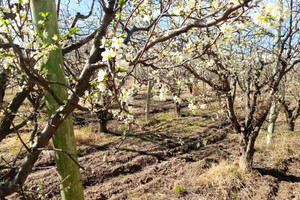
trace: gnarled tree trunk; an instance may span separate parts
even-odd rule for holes
[[[96,114],[100,124],[100,132],[108,133],[109,132],[107,128],[107,124],[109,120],[112,120],[112,115],[113,114],[109,113],[108,109],[102,109],[98,111],[97,110]]]
[[[282,102],[282,107],[284,111],[286,119],[287,127],[288,131],[294,131],[295,125],[295,120],[299,117],[300,113],[300,100],[298,103],[296,107],[292,109],[290,109],[288,103],[285,101]]]
[[[241,132],[240,135],[239,139],[240,147],[240,155],[239,166],[242,170],[249,171],[252,169],[253,163],[253,159],[255,151],[254,146],[256,138],[258,134],[258,132],[251,132],[251,130],[246,130],[248,131]]]
[[[295,122],[292,120],[287,120],[287,127],[288,131],[294,131],[295,129]]]

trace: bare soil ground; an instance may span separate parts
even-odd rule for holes
[[[239,152],[238,137],[228,122],[215,119],[212,109],[199,112],[193,116],[188,110],[184,109],[184,117],[175,117],[173,110],[173,105],[171,101],[153,103],[152,112],[152,118],[148,123],[144,123],[145,130],[141,130],[137,127],[133,127],[133,131],[125,137],[122,133],[126,129],[116,120],[109,122],[110,134],[98,133],[98,127],[97,120],[92,116],[82,113],[74,113],[74,121],[76,128],[76,136],[78,140],[78,148],[79,164],[83,167],[82,174],[85,198],[89,200],[120,199],[231,199],[285,200],[300,199],[300,132],[285,133],[283,121],[279,121],[279,127],[274,142],[270,147],[266,148],[264,144],[265,138],[263,131],[257,142],[253,171],[248,173],[240,171],[237,166]],[[23,193],[23,197],[19,194],[12,195],[7,199],[60,199],[59,186],[55,169],[55,163],[52,152],[44,152],[36,164],[33,172],[26,182]],[[141,119],[144,108],[144,95],[138,95],[134,106]],[[299,131],[299,121],[295,129]],[[24,156],[20,155],[20,159]]]

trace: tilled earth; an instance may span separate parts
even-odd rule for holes
[[[286,157],[274,161],[266,156],[255,157],[254,170],[250,174],[242,177],[238,175],[233,177],[233,181],[219,180],[226,183],[208,183],[201,181],[201,176],[214,166],[223,161],[232,164],[236,164],[239,156],[238,136],[233,131],[228,122],[215,122],[204,114],[195,116],[155,118],[145,125],[146,130],[138,130],[126,136],[117,133],[118,130],[113,130],[116,122],[112,122],[109,127],[115,132],[110,134],[98,133],[95,128],[93,134],[103,134],[108,140],[89,143],[81,143],[78,147],[79,164],[83,167],[82,174],[85,198],[89,200],[116,199],[184,199],[188,200],[197,199],[259,199],[273,200],[300,199],[300,164],[298,154],[292,154]],[[44,153],[36,164],[33,172],[29,177],[24,188],[23,197],[15,193],[7,199],[60,199],[59,186],[55,169],[55,163],[52,153]],[[300,148],[298,134],[298,139],[290,148]],[[94,126],[85,122],[84,126]]]

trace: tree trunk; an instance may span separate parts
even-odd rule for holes
[[[270,110],[269,117],[268,133],[267,138],[267,145],[270,145],[274,132],[275,128],[275,124],[276,120],[277,117],[273,117],[273,115],[275,115],[277,105],[277,101],[275,100],[273,100]],[[275,37],[275,44],[274,51],[277,56],[280,52],[281,46],[281,22],[280,20],[276,22]],[[273,75],[275,75],[278,73],[278,69],[280,64],[280,59],[278,58],[275,65],[273,69]],[[279,11],[282,12],[283,2],[282,0],[278,0],[278,2],[280,6],[281,10]],[[278,76],[274,77],[277,78],[277,77]]]
[[[286,119],[287,127],[288,131],[294,131],[295,121],[298,117],[296,112],[294,116],[293,117],[293,112],[297,110],[298,109],[300,109],[296,107],[295,110],[289,109],[289,105],[286,101],[282,101],[282,106]]]
[[[107,125],[108,121],[112,119],[112,114],[108,112],[108,110],[106,109],[104,110],[100,110],[96,112],[98,120],[99,118],[100,128],[100,132],[108,133],[109,132],[107,128]]]
[[[274,117],[276,110],[277,105],[276,107],[277,102],[274,99],[273,101],[270,109],[269,120],[268,130],[267,141],[267,145],[270,145],[273,135],[275,128],[275,122],[277,117],[275,115]]]
[[[7,112],[4,113],[0,120],[0,143],[9,133],[10,135],[12,129],[14,133],[14,128],[10,128],[16,116],[15,113],[17,113],[19,109],[25,100],[29,93],[30,93],[34,86],[33,82],[30,80],[29,80],[26,86],[23,90],[16,93],[14,97],[9,104],[7,108]]]
[[[189,92],[191,94],[193,94],[193,85],[194,84],[190,83],[186,86],[188,86]]]
[[[153,86],[150,80],[148,80],[147,87],[146,102],[145,115],[145,119],[147,122],[150,118],[150,106],[151,94],[152,86]]]
[[[7,85],[7,74],[5,69],[2,69],[0,72],[0,107],[2,106],[5,94],[6,87]]]
[[[84,200],[82,184],[79,168],[75,162],[65,153],[59,152],[55,152],[56,165],[60,183],[61,195],[63,200]],[[44,30],[48,33],[48,37],[42,42],[49,43],[53,43],[52,37],[55,35],[59,36],[57,16],[56,11],[55,0],[31,0],[30,4],[33,22],[35,31],[40,33]],[[71,154],[76,154],[76,144],[71,116],[68,116],[56,131],[53,137],[53,143],[55,148],[65,151]],[[64,74],[63,60],[61,47],[56,50],[51,52],[48,60],[44,67],[48,70],[47,79],[49,80],[58,82],[62,84],[66,84],[66,80]],[[62,102],[68,100],[68,95],[67,88],[64,86],[56,84],[51,84],[50,87]],[[51,95],[47,92],[45,92],[45,99],[49,117],[58,109],[58,105]],[[38,22],[43,19],[41,12],[51,14],[49,18],[45,23],[45,29],[42,30]],[[77,157],[73,155],[73,159],[77,162]]]
[[[107,125],[108,121],[106,120],[101,120],[100,123],[100,132],[108,133],[109,132],[107,128]]]
[[[242,170],[246,171],[250,171],[252,169],[253,163],[253,159],[255,150],[254,148],[255,140],[258,134],[258,132],[253,132],[249,134],[247,132],[244,132],[240,133],[239,144],[240,142],[240,155],[239,166]]]
[[[288,131],[294,131],[295,125],[295,123],[293,119],[287,119],[287,127]]]
[[[175,102],[175,110],[177,117],[181,117],[181,104],[179,102]]]

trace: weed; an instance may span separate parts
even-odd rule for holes
[[[177,186],[173,188],[173,192],[174,191],[177,193],[181,193],[185,192],[185,188],[182,186]]]
[[[284,134],[275,134],[273,138],[272,142],[268,148],[266,148],[266,137],[262,136],[259,137],[256,143],[256,159],[265,160],[267,160],[273,163],[277,163],[281,161],[290,157],[298,157],[300,156],[299,145],[298,140],[299,142],[299,137],[296,132],[288,132]]]
[[[242,183],[252,174],[250,173],[245,172],[239,169],[240,168],[236,165],[227,163],[226,161],[222,161],[218,164],[212,164],[212,167],[198,177],[198,184],[199,184],[205,187],[211,187],[215,188],[215,190],[220,196],[221,197],[227,197],[233,194],[232,191],[234,188],[241,187]]]
[[[286,135],[287,134],[289,136],[297,136],[298,135],[299,136],[300,135],[300,131],[287,131]]]
[[[236,192],[231,192],[231,195],[232,199],[237,200],[238,200],[238,197]]]
[[[84,127],[78,130],[75,130],[75,135],[76,141],[80,144],[99,144],[99,142],[106,142],[110,140],[112,140],[112,138],[107,138],[104,133],[99,133],[97,134],[92,132],[92,130],[91,126],[86,126],[88,127]]]
[[[166,121],[171,119],[172,121],[174,118],[174,114],[172,113],[163,113],[159,115],[158,118],[159,121]]]
[[[40,182],[39,181],[37,190],[39,194],[38,196],[40,197],[43,197],[43,187],[44,183],[43,182]]]

